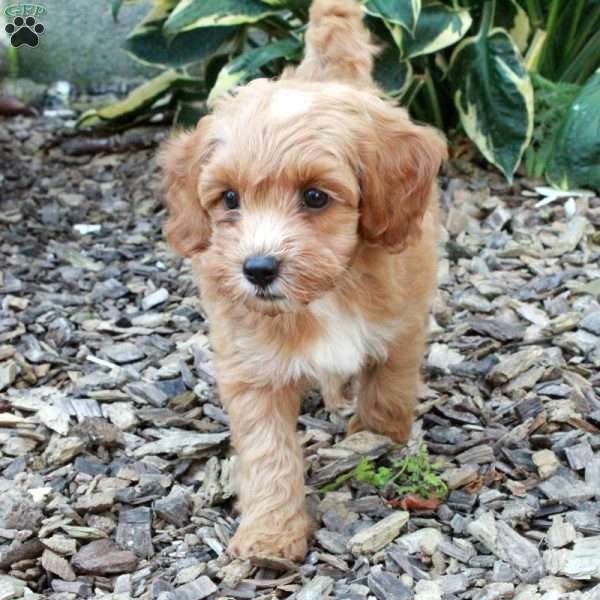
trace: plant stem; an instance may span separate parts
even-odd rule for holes
[[[539,67],[540,55],[547,36],[546,32],[542,29],[537,29],[532,40],[529,45],[527,53],[525,57],[525,65],[528,71],[532,71],[539,72]]]
[[[424,77],[420,75],[414,77],[402,95],[400,96],[403,106],[411,108],[411,113],[413,110],[413,102],[418,95],[421,89],[424,84]],[[417,116],[415,112],[415,117]]]
[[[600,30],[598,30],[588,41],[582,50],[574,58],[561,76],[560,80],[574,83],[582,85],[594,71],[600,61]]]
[[[542,25],[543,21],[543,17],[537,0],[526,0],[526,5],[528,14],[532,25],[535,30]]]
[[[600,6],[597,6],[592,13],[592,15],[587,19],[584,27],[578,32],[576,44],[574,44],[573,53],[574,55],[578,53],[586,43],[589,35],[600,27]]]
[[[541,48],[539,61],[540,73],[545,68],[548,55],[549,45],[554,43],[554,36],[557,25],[561,0],[552,0],[549,11],[546,27],[546,31],[547,35],[543,47]],[[546,73],[547,76],[551,74]]]
[[[478,36],[487,36],[487,34],[491,28],[495,12],[495,6],[496,0],[486,0],[484,5],[483,10],[479,32]]]
[[[575,55],[574,48],[579,37],[577,31],[586,0],[574,0],[575,6],[571,14],[571,19],[568,33],[564,41],[564,49],[558,70],[558,74],[562,74],[569,67]]]
[[[560,5],[561,0],[552,0],[548,16],[547,24],[546,29],[549,34],[553,32],[556,26]]]
[[[243,52],[246,44],[248,31],[248,27],[244,26],[239,32],[235,40],[234,47],[232,51],[232,56],[237,56]]]
[[[440,130],[444,130],[444,125],[441,108],[440,106],[431,72],[428,68],[426,71],[426,85],[425,90],[427,94],[429,102],[431,106],[434,123]]]
[[[573,16],[571,22],[567,39],[566,43],[565,60],[566,64],[568,64],[568,57],[573,46],[575,42],[575,38],[577,31],[577,29],[586,0],[576,0],[576,4]]]

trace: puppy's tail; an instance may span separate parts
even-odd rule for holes
[[[304,79],[316,81],[342,81],[368,84],[372,83],[371,74],[374,56],[377,52],[376,46],[371,42],[369,33],[363,22],[361,7],[357,0],[313,0],[310,12],[309,26],[305,38],[306,46],[304,59],[296,71],[296,76]]]

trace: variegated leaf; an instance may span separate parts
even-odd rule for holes
[[[238,27],[210,27],[185,31],[176,35],[171,39],[167,40],[163,32],[164,20],[144,22],[134,29],[125,42],[124,46],[134,59],[141,63],[169,67],[180,67],[203,61],[215,53],[225,42],[236,34]]]
[[[176,7],[178,0],[152,0],[152,7],[145,17],[140,25],[158,21],[165,21],[174,8]]]
[[[380,87],[389,95],[395,97],[400,97],[411,83],[413,72],[412,66],[408,60],[402,60],[397,47],[390,44],[385,49],[375,60],[373,74],[374,78]]]
[[[302,48],[301,42],[295,38],[289,37],[246,52],[227,64],[220,72],[208,98],[209,105],[211,105],[222,95],[233,88],[251,79],[257,75],[262,67],[277,59],[283,58],[288,61],[300,56]]]
[[[556,134],[547,169],[547,178],[552,184],[565,189],[572,189],[578,186],[582,186],[600,189],[600,68],[588,81],[583,87],[570,107]]]
[[[499,168],[510,181],[531,139],[533,124],[533,88],[519,52],[511,38],[506,31],[498,28],[488,31],[482,28],[478,35],[464,39],[456,48],[451,59],[449,74],[454,93],[454,99],[465,131],[488,160]]]
[[[412,57],[433,53],[456,43],[464,37],[473,22],[468,10],[455,9],[436,2],[423,6],[413,34],[400,29],[392,32],[396,41],[402,50],[403,56]]]
[[[408,31],[414,31],[421,11],[421,0],[367,0],[364,6],[365,13],[382,19],[387,23],[400,26],[404,28]]]
[[[522,54],[527,49],[527,44],[531,29],[529,18],[525,10],[519,4],[517,0],[498,0],[494,21],[494,25],[504,28],[509,34]]]
[[[171,14],[164,26],[165,33],[171,36],[179,32],[197,28],[238,25],[256,22],[272,14],[275,9],[259,0],[182,0]]]
[[[98,118],[107,121],[126,121],[154,104],[160,98],[168,94],[177,83],[186,80],[181,74],[174,70],[170,69],[163,72],[159,75],[136,88],[124,99],[99,109],[88,111],[81,116],[77,125],[88,124]]]

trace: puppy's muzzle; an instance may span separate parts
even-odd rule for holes
[[[277,278],[279,271],[279,262],[274,256],[252,256],[245,259],[243,266],[243,271],[247,280],[261,288],[265,288]]]

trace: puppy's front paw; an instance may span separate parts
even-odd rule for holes
[[[241,532],[235,534],[229,544],[227,551],[231,556],[238,558],[247,559],[253,557],[273,557],[284,558],[293,561],[302,561],[308,550],[307,540],[304,538],[293,540],[283,539],[286,534],[281,534],[281,538],[277,540],[271,539],[262,539],[259,534],[255,537],[248,537]]]
[[[252,557],[279,557],[294,561],[301,561],[306,555],[308,548],[307,539],[309,531],[309,522],[306,515],[299,515],[294,521],[288,522],[282,531],[274,531],[268,528],[268,524],[255,522],[245,524],[243,520],[230,542],[227,551],[232,556],[245,559]]]

